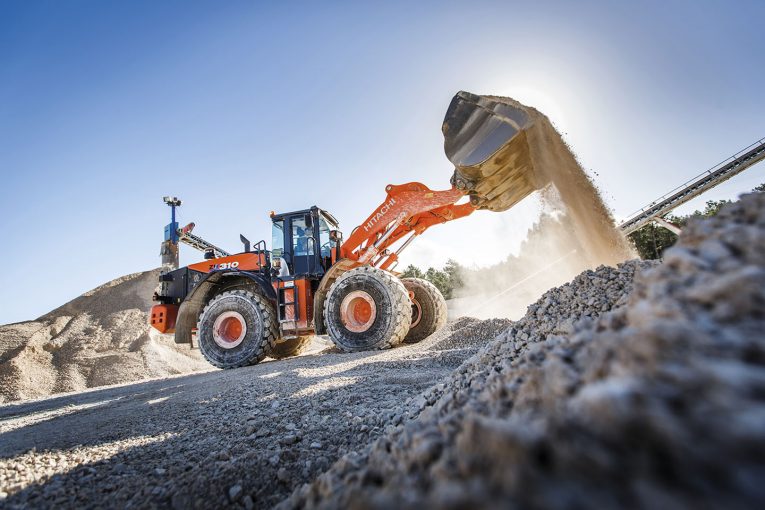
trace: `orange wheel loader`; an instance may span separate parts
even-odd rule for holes
[[[389,348],[404,342],[419,342],[443,326],[446,320],[446,302],[438,290],[429,282],[416,278],[400,278],[394,270],[401,252],[429,227],[468,216],[477,209],[504,211],[544,184],[536,179],[525,133],[534,122],[527,109],[511,100],[459,92],[449,105],[442,128],[445,139],[445,152],[455,167],[450,189],[437,191],[417,182],[387,186],[385,200],[345,238],[336,219],[327,211],[315,206],[304,210],[271,215],[272,235],[270,250],[262,240],[253,247],[242,235],[243,251],[232,255],[192,234],[193,223],[179,230],[174,209],[181,204],[176,197],[164,197],[173,210],[162,247],[164,271],[150,316],[151,325],[162,333],[174,333],[176,343],[189,343],[198,348],[212,365],[222,368],[234,368],[257,363],[267,356],[282,358],[298,354],[313,336],[327,334],[340,349],[347,352]],[[205,251],[205,260],[178,269],[178,241]]]

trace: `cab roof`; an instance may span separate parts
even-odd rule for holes
[[[307,209],[289,212],[274,214],[271,215],[272,221],[278,221],[283,219],[287,217],[291,217],[297,215],[302,215],[309,214],[315,211],[323,216],[327,220],[331,223],[336,227],[339,226],[338,220],[329,212],[314,205],[311,208]]]

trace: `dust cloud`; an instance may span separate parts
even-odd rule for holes
[[[455,291],[455,298],[449,302],[450,315],[455,317],[464,315],[481,318],[498,317],[517,319],[523,316],[528,305],[534,302],[547,290],[567,282],[582,271],[604,265],[613,266],[636,255],[628,242],[617,228],[597,189],[583,170],[570,149],[545,115],[536,110],[506,98],[500,99],[522,107],[533,117],[535,123],[527,131],[528,143],[535,170],[533,176],[542,204],[542,211],[538,220],[528,231],[517,255],[510,255],[501,263],[482,269],[465,269],[461,274],[463,286]]]

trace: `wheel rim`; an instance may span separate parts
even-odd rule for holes
[[[354,291],[345,296],[341,303],[340,310],[341,320],[344,326],[349,330],[357,333],[366,331],[371,327],[375,320],[376,316],[376,305],[372,297],[367,292],[361,291]]]
[[[411,324],[410,328],[413,328],[418,325],[421,320],[422,316],[422,311],[421,306],[416,299],[412,299],[412,317]]]
[[[213,325],[213,338],[216,344],[225,349],[231,349],[241,344],[247,332],[247,327],[244,318],[240,313],[233,311],[229,311],[221,314],[217,317]]]

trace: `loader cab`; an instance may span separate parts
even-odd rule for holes
[[[338,234],[338,221],[329,213],[314,206],[309,209],[287,213],[277,214],[272,214],[272,235],[271,254],[272,260],[282,259],[287,266],[288,274],[292,276],[313,275],[322,276],[338,258],[340,238]]]

